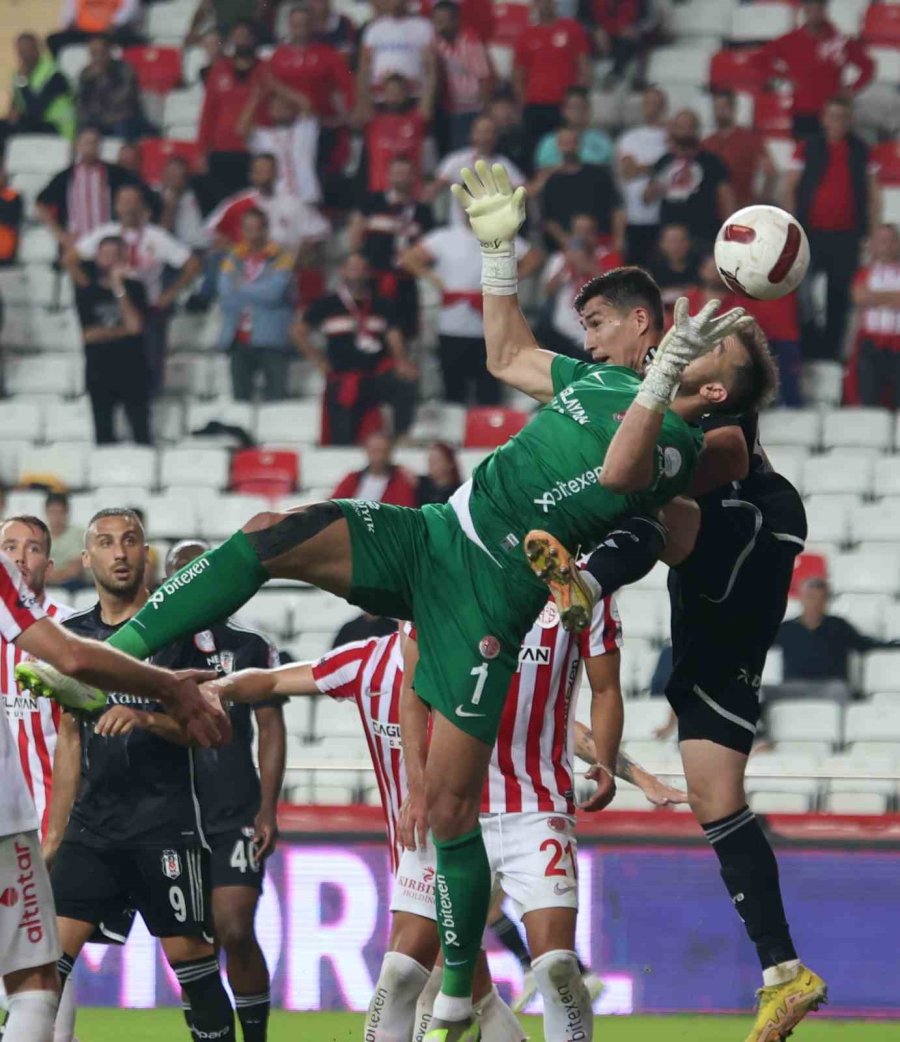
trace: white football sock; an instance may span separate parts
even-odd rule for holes
[[[417,1001],[415,1013],[415,1029],[412,1037],[414,1042],[423,1042],[424,1036],[428,1031],[433,1015],[433,1005],[441,986],[442,976],[442,966],[436,966],[433,970]]]
[[[770,987],[786,983],[795,978],[799,971],[800,963],[799,959],[784,962],[775,966],[766,968],[763,972],[763,976],[764,986]]]
[[[434,1001],[433,1014],[434,1018],[449,1022],[463,1021],[472,1016],[473,1008],[471,996],[463,997],[449,996],[440,991]]]
[[[532,967],[544,1004],[544,1028],[546,1042],[583,1042],[592,1038],[593,1011],[589,995],[580,974],[577,956],[574,951],[552,950],[532,961]]]
[[[475,1005],[474,1010],[480,1021],[482,1042],[526,1042],[527,1038],[516,1016],[495,988]]]
[[[54,1024],[59,1003],[59,998],[54,992],[38,990],[16,992],[8,997],[9,1016],[6,1024],[3,1038],[4,1042],[53,1042]]]
[[[54,1028],[53,1042],[74,1042],[74,1037],[77,1008],[75,1000],[75,992],[71,980],[68,980],[63,990],[59,1005]]]
[[[387,952],[384,957],[379,978],[366,1017],[364,1037],[369,1042],[409,1042],[415,1026],[416,1001],[429,979],[429,971],[414,959],[397,952]]]

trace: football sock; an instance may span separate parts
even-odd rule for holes
[[[445,841],[435,840],[437,921],[444,959],[444,970],[441,991],[435,1000],[434,1013],[436,1018],[447,1020],[464,1020],[471,1012],[471,997],[474,972],[484,930],[491,892],[491,874],[480,826],[461,836]]]
[[[499,995],[495,987],[475,1005],[474,1010],[480,1022],[482,1042],[525,1042],[526,1037],[515,1014]]]
[[[8,996],[7,1003],[9,1012],[3,1037],[4,1042],[52,1042],[56,1015],[60,998],[53,992],[42,990],[19,991]]]
[[[62,988],[59,1006],[55,1022],[53,1042],[73,1042],[77,1009],[75,999],[74,985],[70,983]]]
[[[576,1042],[592,1038],[593,1012],[590,997],[582,980],[576,952],[567,950],[552,950],[533,960],[532,967],[544,1003],[544,1030],[545,1038],[554,1042]]]
[[[68,979],[74,967],[76,958],[64,953],[59,958],[57,964],[57,970],[60,980],[60,994],[64,991]]]
[[[244,1042],[266,1042],[271,1000],[269,990],[255,995],[234,995],[236,1013],[241,1025],[241,1029]]]
[[[141,611],[109,638],[110,645],[140,660],[147,657],[183,634],[197,632],[235,612],[253,596],[269,577],[245,534],[239,531],[218,548],[203,554],[167,580],[152,595]]]
[[[797,959],[782,902],[777,862],[771,846],[754,814],[746,806],[727,817],[702,826],[719,859],[722,878],[750,938],[756,947],[763,971]]]
[[[235,1042],[234,1014],[220,975],[219,966],[214,955],[203,958],[172,963],[172,969],[190,1005],[190,1027],[192,1035],[201,1038],[215,1039],[219,1042]]]
[[[641,514],[623,518],[591,555],[585,567],[585,572],[595,580],[600,588],[594,590],[596,597],[611,595],[623,586],[637,582],[651,571],[665,549],[666,529],[656,518]]]
[[[411,1042],[423,1042],[424,1036],[428,1031],[433,1015],[433,1006],[440,989],[443,971],[441,966],[436,965],[420,994],[416,1005],[415,1016],[415,1026]]]
[[[531,965],[530,954],[517,926],[507,915],[501,914],[499,918],[492,923],[491,927],[501,944],[516,957],[523,969],[528,970]]]
[[[387,952],[383,959],[380,973],[367,1013],[363,1037],[369,1042],[407,1042],[412,1037],[416,1024],[416,1013],[417,1001],[429,980],[429,971],[414,959],[399,952]]]

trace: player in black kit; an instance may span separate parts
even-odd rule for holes
[[[210,926],[208,864],[193,777],[192,753],[184,730],[155,703],[110,691],[107,705],[98,713],[63,714],[54,763],[54,786],[45,848],[51,870],[62,952],[59,969],[63,985],[84,945],[105,924],[107,936],[114,935],[124,908],[136,908],[160,943],[191,1005],[194,1037],[232,1042],[235,1038],[233,1010],[221,979]],[[150,599],[143,582],[147,553],[143,529],[137,516],[130,510],[105,510],[94,516],[86,532],[85,564],[92,569],[99,600],[93,608],[70,617],[64,625],[74,633],[103,641]]]
[[[262,888],[265,859],[273,852],[277,838],[276,807],[285,769],[286,736],[282,707],[285,700],[280,698],[250,705],[228,705],[233,731],[233,741],[215,750],[194,750],[195,775],[204,833],[210,848],[210,875],[213,925],[216,941],[225,951],[228,976],[245,1042],[265,1042],[270,1004],[268,969],[255,933],[254,920]],[[281,664],[276,650],[264,636],[228,621],[176,642],[156,657],[174,669],[214,669],[224,675],[247,668],[271,669]],[[170,549],[166,562],[166,576],[173,574],[210,548],[199,540],[186,540]],[[254,717],[258,731],[258,774],[253,760]]]

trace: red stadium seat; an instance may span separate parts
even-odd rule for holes
[[[300,460],[297,452],[285,450],[249,449],[238,452],[233,456],[231,464],[230,485],[231,489],[236,492],[274,497],[286,495],[297,490],[299,486]]]
[[[469,410],[466,419],[464,442],[465,448],[496,448],[522,429],[529,419],[528,414],[519,410],[495,407],[477,407]]]
[[[753,124],[754,128],[767,136],[776,137],[792,137],[792,99],[790,94],[771,91],[763,91],[755,94],[754,99],[754,115]]]
[[[900,185],[900,141],[886,141],[872,149],[871,159],[878,167],[878,177],[881,184]]]
[[[141,176],[148,184],[156,186],[160,183],[163,169],[167,161],[174,156],[182,156],[191,166],[195,171],[200,155],[200,149],[196,142],[183,140],[173,140],[158,138],[144,138],[138,143],[141,163]]]
[[[814,553],[801,553],[796,557],[789,596],[793,598],[798,597],[803,583],[812,578],[828,579],[828,568],[826,559],[821,555]]]
[[[522,32],[529,24],[530,14],[530,4],[521,2],[502,2],[494,4],[494,29],[492,43],[515,47]]]
[[[161,94],[165,94],[176,88],[182,80],[181,55],[179,48],[171,47],[138,46],[127,48],[123,51],[123,59],[134,68],[141,90]]]
[[[751,47],[722,50],[713,55],[710,62],[709,79],[710,88],[725,89],[755,93],[762,90],[767,78],[766,71],[757,65],[756,59],[759,49]]]
[[[876,45],[900,47],[900,6],[890,3],[874,3],[866,8],[861,35],[865,42]]]

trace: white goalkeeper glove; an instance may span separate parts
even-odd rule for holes
[[[515,242],[518,231],[526,217],[526,191],[523,186],[513,190],[507,171],[502,164],[497,163],[490,167],[483,159],[475,162],[475,171],[463,167],[461,174],[464,185],[455,184],[451,186],[451,191],[467,213],[472,230],[480,242],[482,254],[482,282],[483,292],[496,295],[514,295],[517,291],[517,263],[515,253]]]
[[[636,399],[642,406],[656,412],[665,412],[680,382],[685,368],[693,361],[711,350],[732,333],[754,321],[742,308],[734,308],[718,318],[713,317],[721,304],[720,300],[712,300],[695,316],[690,316],[687,297],[679,297],[674,307],[674,324],[662,340],[647,371]]]

